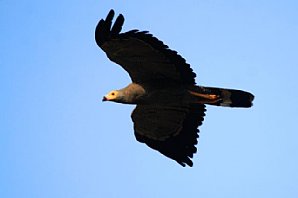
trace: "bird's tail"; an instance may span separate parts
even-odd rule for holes
[[[209,87],[197,86],[193,86],[189,91],[190,93],[198,99],[198,103],[200,103],[218,106],[233,107],[242,107],[247,108],[252,106],[252,102],[255,96],[248,92],[240,90],[231,89],[219,88]]]

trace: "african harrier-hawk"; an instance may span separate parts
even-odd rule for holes
[[[177,52],[170,49],[161,41],[154,37],[146,31],[132,30],[124,33],[120,33],[125,18],[120,14],[112,27],[112,20],[115,12],[111,10],[105,20],[101,19],[96,28],[95,35],[95,39],[98,45],[107,55],[110,60],[122,66],[129,74],[133,82],[123,89],[111,91],[107,95],[103,97],[103,101],[110,101],[127,104],[137,104],[131,116],[134,123],[134,130],[136,139],[140,142],[144,143],[168,157],[176,161],[183,166],[187,165],[192,167],[193,163],[191,159],[198,149],[196,147],[199,130],[197,129],[202,123],[206,111],[205,104],[230,107],[251,107],[254,96],[250,93],[239,90],[197,86],[194,79],[196,75],[186,62]]]

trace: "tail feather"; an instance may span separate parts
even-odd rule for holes
[[[220,99],[213,103],[207,103],[211,105],[230,107],[242,107],[247,108],[253,106],[252,102],[254,99],[254,95],[248,92],[240,90],[230,89],[221,88],[209,87],[196,86],[194,91],[199,92],[203,94],[210,94],[215,95]]]

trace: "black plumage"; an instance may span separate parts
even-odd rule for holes
[[[147,31],[132,30],[121,34],[121,30],[124,23],[124,17],[120,14],[112,26],[112,21],[115,14],[111,9],[105,20],[101,19],[98,24],[95,31],[95,39],[97,44],[106,54],[109,59],[118,64],[126,70],[132,79],[132,83],[120,90],[114,90],[104,96],[103,101],[112,101],[127,104],[136,104],[137,106],[131,115],[134,126],[135,136],[138,141],[144,143],[153,149],[176,161],[181,165],[193,166],[192,157],[197,151],[196,145],[198,142],[199,132],[198,127],[202,124],[205,114],[205,104],[220,106],[237,107],[251,107],[254,97],[251,93],[240,90],[218,88],[197,86],[195,80],[196,75],[193,71],[190,66],[176,51],[172,50],[166,45]]]

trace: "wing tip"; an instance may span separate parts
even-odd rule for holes
[[[115,14],[115,11],[112,9],[111,9],[108,14],[105,20],[106,21],[111,21],[113,18]]]
[[[115,15],[115,11],[112,9],[111,9],[105,19],[101,19],[98,23],[95,30],[95,39],[98,46],[100,47],[108,40],[112,38],[110,37],[117,36],[120,32],[124,23],[124,16],[121,14],[118,16],[113,26],[112,25],[112,21]]]
[[[115,36],[119,34],[122,29],[122,27],[124,23],[124,16],[121,14],[119,14],[118,17],[117,17],[115,22],[111,30],[112,37],[113,36]]]
[[[179,160],[177,160],[175,161],[183,167],[186,167],[187,164],[189,167],[193,167],[193,163],[191,158],[187,157],[185,159],[177,161]]]

